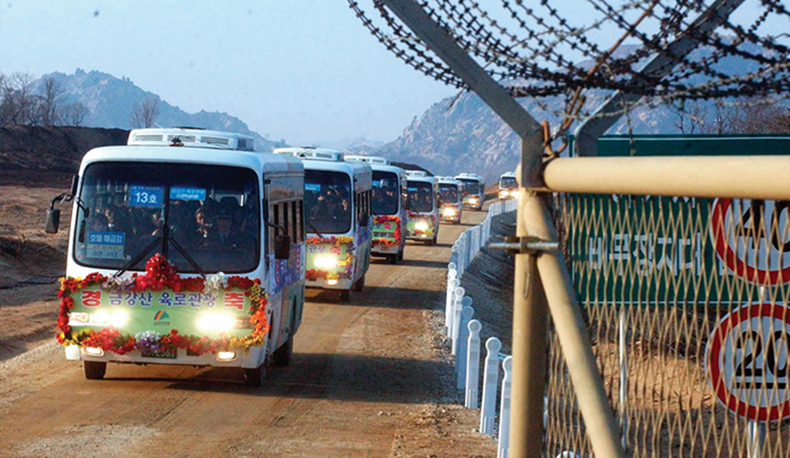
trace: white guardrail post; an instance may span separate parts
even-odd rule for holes
[[[502,346],[501,341],[495,337],[491,337],[486,342],[487,355],[485,359],[480,424],[480,432],[491,435],[494,431],[496,404],[499,380],[499,352]]]
[[[459,390],[463,390],[465,389],[467,361],[467,349],[469,333],[468,325],[474,314],[474,309],[469,306],[464,306],[463,308],[457,343],[456,360],[456,369],[457,381],[456,385]]]
[[[469,334],[467,346],[466,379],[465,386],[466,390],[465,397],[465,408],[478,409],[478,391],[479,379],[480,357],[480,332],[483,325],[476,319],[470,321],[468,325]]]
[[[504,376],[502,384],[502,389],[500,405],[500,417],[498,443],[498,458],[507,458],[508,456],[510,410],[511,392],[511,384],[512,356],[507,356],[503,363]]]
[[[452,305],[452,316],[450,324],[449,335],[452,341],[451,351],[451,355],[456,355],[456,345],[461,317],[462,305],[461,303],[465,293],[464,288],[459,286],[455,290],[453,294]]]
[[[445,324],[447,336],[450,337],[451,333],[452,321],[454,305],[454,294],[455,290],[460,286],[460,282],[456,276],[449,280],[448,281],[447,292],[446,296],[445,319]],[[454,269],[450,272],[456,272]]]

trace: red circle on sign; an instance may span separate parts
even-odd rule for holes
[[[711,229],[716,251],[718,255],[724,262],[728,268],[738,276],[748,281],[759,284],[768,285],[773,285],[785,283],[790,281],[790,266],[776,270],[762,269],[748,265],[743,259],[740,259],[735,251],[728,242],[727,234],[725,228],[725,221],[727,212],[732,205],[732,199],[717,199],[713,206],[711,218]]]
[[[780,404],[768,407],[757,406],[745,402],[731,392],[726,382],[722,377],[721,356],[723,345],[731,331],[742,322],[758,317],[768,317],[781,320],[786,323],[790,324],[790,309],[781,305],[756,303],[735,310],[725,317],[722,321],[714,330],[708,342],[707,363],[710,374],[710,382],[717,395],[718,399],[729,409],[739,415],[752,420],[765,421],[773,421],[782,420],[790,415],[790,398]],[[770,384],[765,385],[771,390]]]

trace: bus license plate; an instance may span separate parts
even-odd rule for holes
[[[175,359],[177,356],[177,349],[168,349],[166,350],[161,350],[153,352],[149,352],[141,353],[141,356],[146,357],[152,358]]]

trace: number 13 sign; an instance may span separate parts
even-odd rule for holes
[[[755,303],[736,309],[722,319],[709,338],[706,353],[709,381],[719,400],[734,413],[752,420],[767,421],[777,421],[790,417],[790,362],[787,357],[790,350],[790,309],[782,305]]]

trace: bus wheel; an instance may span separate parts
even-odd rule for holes
[[[397,264],[398,258],[398,254],[391,254],[386,256],[389,264]]]
[[[403,261],[404,257],[404,253],[405,249],[402,249],[398,252],[397,257],[397,261]]]
[[[273,355],[273,364],[277,366],[289,366],[292,358],[293,342],[293,336],[288,341],[275,351]]]
[[[350,302],[350,290],[340,290],[340,301],[343,302]]]
[[[105,376],[107,362],[83,361],[83,370],[85,378],[91,380],[101,380]]]
[[[365,276],[363,273],[363,276],[359,278],[356,282],[354,282],[352,286],[352,290],[356,292],[362,291],[365,283]]]
[[[432,246],[436,245],[437,241],[437,238],[435,237],[432,239],[427,241],[426,244],[430,246]]]
[[[245,368],[244,371],[245,385],[249,386],[260,387],[264,385],[265,378],[266,372],[266,363],[265,361],[257,368],[251,368],[249,369]]]

